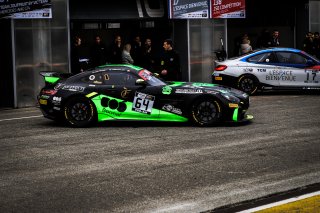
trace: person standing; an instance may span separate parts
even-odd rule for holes
[[[145,40],[144,47],[142,55],[142,67],[145,68],[150,71],[154,72],[155,66],[154,68],[155,63],[155,59],[154,52],[152,48],[152,40],[149,38],[148,38]]]
[[[271,37],[270,41],[268,42],[268,46],[271,47],[276,47],[280,46],[279,36],[279,32],[278,30],[274,30]]]
[[[244,34],[243,38],[242,36],[242,41],[240,45],[239,51],[239,55],[241,55],[251,52],[253,50],[251,44],[250,40],[247,34]]]
[[[82,52],[82,41],[81,37],[77,36],[75,36],[73,45],[71,49],[71,73],[76,74],[84,71],[84,69],[81,65],[81,61],[80,61],[82,57],[81,58]]]
[[[110,62],[113,64],[121,64],[122,62],[122,53],[123,49],[122,40],[120,35],[116,35],[118,36],[115,36],[114,41],[111,45],[110,51],[111,49],[110,58]]]
[[[179,55],[173,48],[173,44],[172,40],[168,39],[166,39],[163,43],[164,52],[163,56],[160,61],[161,65],[161,73],[160,73],[162,78],[167,81],[173,81],[180,80],[180,59]]]
[[[315,54],[314,53],[314,47],[313,36],[312,32],[308,32],[306,35],[306,36],[303,42],[303,50],[311,55]]]
[[[91,63],[92,67],[96,67],[107,63],[107,53],[106,46],[102,41],[102,40],[101,36],[97,35],[95,37],[94,43],[91,49]]]
[[[134,64],[134,60],[132,58],[130,53],[131,49],[131,44],[127,43],[126,45],[125,43],[122,53],[122,63],[125,64]]]
[[[138,36],[135,36],[133,41],[131,45],[131,52],[130,52],[133,59],[135,63],[134,64],[138,66],[142,66],[142,44],[140,36],[136,35]]]
[[[315,32],[314,35],[313,42],[314,50],[314,54],[319,60],[320,58],[320,41],[319,32]]]

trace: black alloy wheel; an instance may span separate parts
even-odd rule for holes
[[[70,125],[76,127],[84,127],[92,125],[95,122],[96,112],[92,102],[88,99],[83,97],[75,97],[77,98],[73,98],[67,102],[64,108],[64,114],[66,122]]]
[[[221,120],[221,109],[220,104],[216,101],[212,99],[200,99],[193,104],[191,112],[191,116],[193,123],[194,123],[200,126],[210,126],[217,123]]]
[[[251,95],[255,94],[257,92],[259,85],[259,81],[255,78],[257,77],[246,75],[244,75],[240,77],[238,81],[238,88],[243,91]]]

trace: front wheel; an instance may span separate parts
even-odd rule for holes
[[[204,99],[204,98],[197,101],[192,105],[191,112],[191,116],[193,123],[194,123],[200,126],[211,126],[215,124],[221,120],[221,109],[220,105],[217,101],[210,99]]]
[[[259,86],[259,82],[257,78],[253,76],[246,75],[242,75],[238,80],[238,89],[239,89],[249,94],[250,95],[252,95],[256,93]]]
[[[77,97],[71,99],[65,104],[64,109],[64,115],[66,122],[72,126],[79,127],[83,127],[87,126],[92,125],[95,120],[96,114],[95,108],[90,100],[83,97]]]

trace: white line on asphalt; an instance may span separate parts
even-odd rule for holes
[[[1,119],[0,122],[5,121],[18,120],[23,119],[34,118],[39,117],[43,117],[43,115],[39,115],[37,116],[33,116],[23,117],[15,118],[5,119]]]
[[[250,213],[258,211],[265,209],[270,208],[281,205],[293,202],[315,196],[320,195],[320,191],[316,191],[318,192],[312,192],[314,193],[307,194],[292,198],[277,202],[265,205],[250,209],[238,212],[239,213]]]

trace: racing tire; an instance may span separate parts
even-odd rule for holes
[[[258,80],[255,76],[247,75],[242,75],[238,80],[238,89],[242,90],[244,92],[249,93],[247,94],[252,95],[256,93],[258,89],[259,85],[259,81]]]
[[[93,125],[96,121],[96,111],[94,106],[92,102],[88,99],[84,97],[76,97],[71,99],[65,104],[64,109],[64,116],[66,123],[74,127],[85,127]]]
[[[193,123],[199,126],[211,126],[220,122],[222,116],[221,107],[219,102],[215,100],[206,98],[202,98],[194,102],[191,108],[191,119]]]

